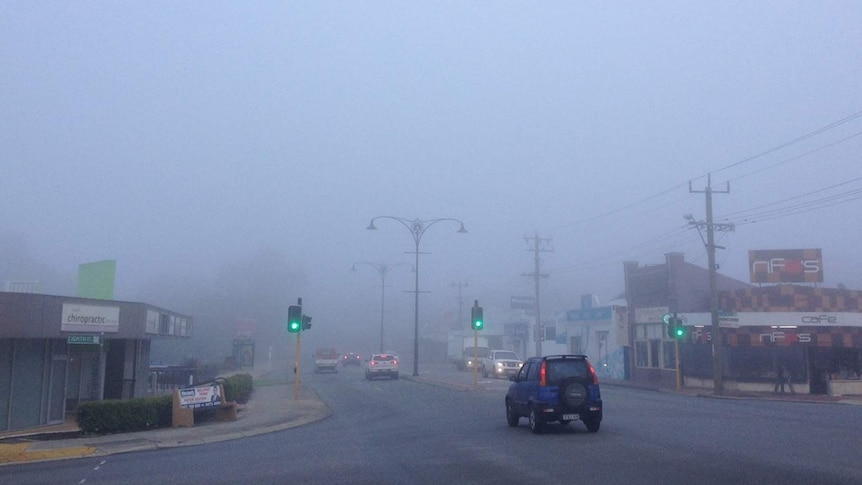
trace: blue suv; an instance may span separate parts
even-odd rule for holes
[[[572,421],[583,421],[588,431],[595,432],[599,430],[602,417],[602,402],[598,380],[595,370],[584,355],[552,355],[543,357],[535,357],[528,359],[518,373],[510,378],[512,382],[505,397],[506,415],[509,426],[517,427],[522,416],[528,417],[531,431],[538,434],[543,431],[546,423],[555,421],[565,425]]]

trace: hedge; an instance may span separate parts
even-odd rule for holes
[[[161,427],[170,426],[172,417],[172,396],[140,398],[126,400],[115,400],[89,401],[78,404],[76,420],[82,432],[86,434],[103,434],[143,430]]]
[[[78,404],[76,420],[82,432],[86,434],[105,434],[144,430],[162,427],[170,427],[172,423],[172,394],[167,396],[139,398],[123,400],[88,401]],[[219,379],[206,385],[223,384],[225,391],[225,401],[246,402],[253,389],[253,380],[251,374],[236,374],[229,377]]]

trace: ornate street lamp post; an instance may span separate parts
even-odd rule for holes
[[[415,263],[414,268],[415,272],[414,297],[414,351],[413,376],[418,376],[419,346],[419,251],[421,238],[428,229],[439,222],[446,221],[452,221],[461,224],[457,233],[467,233],[462,220],[451,218],[444,218],[428,220],[423,220],[417,219],[411,220],[404,218],[389,216],[378,216],[372,218],[366,230],[376,230],[374,223],[376,219],[390,219],[400,223],[410,231],[413,237],[415,245]]]
[[[381,301],[380,306],[381,310],[380,335],[380,353],[384,353],[384,323],[385,301],[385,282],[388,272],[395,267],[404,265],[405,266],[411,266],[407,263],[398,263],[390,265],[385,263],[380,263],[378,264],[362,261],[353,264],[350,271],[356,271],[356,265],[367,265],[373,267],[379,274],[381,281]]]

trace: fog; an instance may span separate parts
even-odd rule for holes
[[[581,294],[594,293],[603,303],[623,294],[623,261],[662,263],[667,252],[683,252],[687,261],[707,267],[704,243],[683,217],[704,220],[707,174],[711,174],[715,222],[736,223],[736,231],[717,234],[719,272],[747,282],[749,249],[823,248],[825,286],[862,287],[862,260],[857,255],[862,188],[859,154],[862,146],[862,62],[862,4],[851,2],[630,2],[6,2],[0,19],[0,167],[4,222],[0,228],[0,281],[39,281],[42,293],[74,295],[78,264],[108,259],[117,260],[116,299],[145,302],[194,316],[197,345],[177,352],[208,357],[228,348],[238,320],[253,319],[259,345],[281,345],[288,338],[282,326],[287,307],[301,297],[313,323],[308,342],[362,352],[377,348],[381,279],[374,268],[353,262],[413,264],[414,239],[406,228],[389,218],[375,220],[376,231],[365,230],[373,217],[463,220],[467,234],[452,220],[432,225],[420,241],[420,319],[424,329],[457,320],[459,285],[466,306],[479,298],[489,317],[508,308],[509,297],[533,294],[531,237],[541,238],[542,312],[548,315],[578,307]],[[399,265],[386,278],[386,318],[394,339],[412,336],[414,273]]]

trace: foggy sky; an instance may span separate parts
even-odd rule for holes
[[[42,279],[47,293],[72,293],[78,263],[117,259],[117,297],[192,312],[195,288],[232,288],[240,282],[234,268],[265,254],[279,261],[286,283],[270,275],[249,277],[284,292],[285,305],[302,296],[321,340],[334,334],[362,335],[379,320],[379,276],[368,266],[349,271],[354,261],[412,263],[413,236],[394,221],[377,220],[378,231],[365,231],[371,217],[383,215],[413,219],[458,218],[470,232],[458,235],[456,223],[438,223],[422,238],[420,272],[423,321],[457,310],[455,283],[466,283],[463,298],[504,308],[510,296],[532,294],[533,259],[525,235],[552,239],[542,256],[544,314],[578,307],[582,293],[594,293],[606,302],[623,292],[623,260],[662,264],[665,252],[684,252],[687,261],[706,267],[706,253],[697,231],[684,229],[686,214],[705,219],[703,190],[710,172],[714,189],[731,191],[713,196],[716,222],[737,222],[736,232],[718,235],[720,272],[746,282],[749,249],[823,248],[825,285],[862,289],[862,263],[858,257],[860,168],[862,117],[804,137],[862,110],[862,4],[855,2],[457,2],[5,2],[0,17],[0,187],[3,203],[2,239],[14,246],[0,266],[0,281]],[[398,267],[387,280],[390,325],[408,331],[412,317],[412,274]],[[225,321],[241,318],[255,302],[220,309]],[[797,204],[835,197],[836,205],[803,212]],[[761,207],[785,210],[766,218],[742,212]]]

